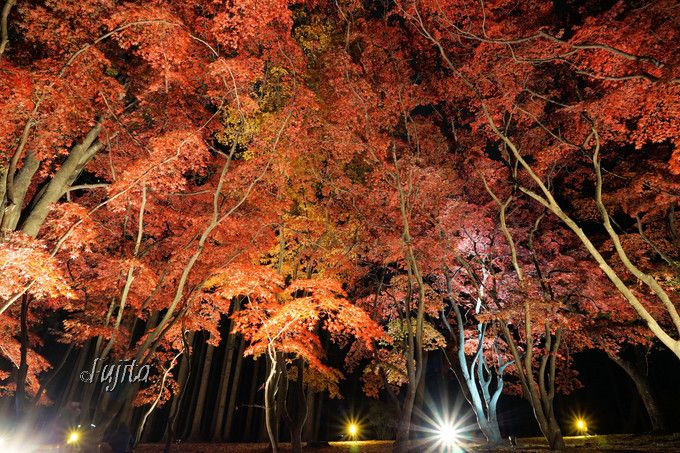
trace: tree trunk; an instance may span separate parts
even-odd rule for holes
[[[317,394],[317,404],[315,410],[315,415],[313,433],[312,439],[316,444],[323,440],[324,441],[328,439],[328,433],[321,430],[322,426],[322,418],[325,396],[324,392]]]
[[[548,442],[551,450],[559,450],[564,449],[564,441],[559,425],[556,420],[554,413],[555,377],[556,371],[556,357],[561,342],[562,332],[559,328],[554,335],[550,332],[550,323],[545,320],[545,334],[544,355],[541,357],[537,383],[534,375],[533,360],[533,345],[531,325],[531,320],[528,303],[524,303],[525,319],[524,325],[526,341],[524,357],[520,353],[506,323],[500,323],[503,335],[513,357],[525,397],[531,405],[535,416],[542,433]]]
[[[84,369],[87,357],[89,356],[90,342],[86,342],[79,350],[77,359],[74,371],[69,376],[67,388],[60,400],[59,407],[65,407],[73,398],[74,394],[81,382],[80,379],[80,372]],[[95,385],[94,382],[88,385]]]
[[[189,394],[187,395],[190,399],[186,400],[183,396],[182,404],[179,409],[181,416],[178,417],[178,424],[176,432],[179,437],[184,439],[189,435],[193,411],[195,407],[198,393],[200,386],[196,378],[201,374],[201,367],[207,345],[204,342],[200,341],[200,337],[194,335],[193,348],[192,352],[196,353],[196,357],[192,357],[191,364],[191,368],[189,372],[191,377],[188,383]]]
[[[278,370],[276,353],[270,344],[267,357],[268,359],[268,365],[267,376],[265,384],[265,394],[264,398],[265,406],[265,424],[267,433],[272,451],[272,453],[278,453],[278,442],[275,424],[275,406],[276,402],[274,398],[276,379]]]
[[[191,430],[189,438],[194,439],[199,439],[201,436],[201,423],[205,405],[208,383],[212,363],[212,359],[214,352],[214,346],[208,344],[203,365],[198,396],[196,401],[195,408]]]
[[[228,387],[230,379],[230,375],[232,366],[233,350],[234,349],[233,342],[234,334],[230,333],[229,332],[225,348],[225,354],[223,359],[220,373],[218,393],[217,394],[217,402],[213,416],[213,423],[211,437],[214,442],[223,438],[223,432],[222,428],[228,393]]]
[[[416,394],[414,406],[417,410],[424,410],[425,399],[426,393],[425,385],[426,379],[426,373],[428,358],[428,353],[424,351],[423,356],[423,365],[422,363],[423,371],[423,375],[416,390]]]
[[[468,364],[468,359],[465,353],[465,326],[460,308],[454,296],[451,279],[447,272],[446,278],[447,293],[455,315],[457,331],[456,333],[448,320],[446,314],[442,311],[442,320],[450,335],[455,355],[449,362],[451,368],[459,383],[462,392],[469,403],[476,417],[479,428],[489,444],[498,444],[502,442],[496,411],[497,403],[503,388],[503,376],[504,370],[509,364],[508,362],[502,363],[499,355],[499,368],[487,367],[486,357],[483,350],[485,338],[487,334],[487,323],[477,322],[477,348],[472,364]],[[481,311],[485,288],[484,285],[489,275],[488,271],[484,268],[478,292],[475,312],[479,315]],[[490,391],[494,377],[496,381],[495,390]],[[484,368],[488,370],[485,375]]]
[[[236,337],[231,331],[231,321],[229,321],[229,331],[225,351],[225,358],[222,366],[220,378],[220,387],[218,393],[218,402],[215,409],[213,430],[212,437],[213,440],[224,439],[228,438],[228,434],[224,433],[223,423],[224,419],[229,385],[231,378],[232,367]],[[237,298],[234,302],[234,313],[240,309],[240,300]]]
[[[565,449],[565,446],[562,433],[558,423],[556,419],[552,413],[548,417],[547,421],[546,432],[543,432],[549,443],[550,449],[554,451],[561,451]]]
[[[27,319],[29,303],[28,295],[24,295],[21,302],[20,325],[21,340],[20,349],[20,363],[16,375],[15,410],[17,420],[22,420],[25,414],[25,410],[26,394],[25,387],[28,370],[27,356],[28,350],[28,330]]]
[[[178,393],[174,395],[169,412],[165,435],[169,442],[174,441],[176,430],[176,419],[177,415],[181,409],[181,403],[186,390],[188,379],[190,373],[191,361],[188,351],[185,352],[181,360],[178,376]],[[192,332],[187,335],[187,344],[192,344],[194,332]]]
[[[412,415],[416,393],[418,383],[409,383],[407,389],[407,394],[405,400],[402,405],[401,410],[400,417],[398,422],[395,440],[393,447],[393,453],[408,453],[409,449],[410,429]]]
[[[187,384],[191,373],[191,358],[189,352],[189,347],[193,342],[194,333],[192,332],[183,338],[184,355],[180,367],[178,381],[178,392],[173,399],[168,418],[166,429],[166,440],[164,448],[164,453],[170,453],[171,445],[175,438],[176,432],[176,421],[178,413],[181,409],[183,398],[186,393]]]
[[[653,431],[658,432],[666,432],[668,427],[660,409],[657,398],[652,389],[647,375],[641,371],[641,368],[617,355],[612,354],[608,354],[611,359],[624,370],[633,381],[644,405],[648,415]]]
[[[240,378],[245,343],[241,338],[239,341],[239,345],[235,367],[233,374],[228,406],[227,404],[227,413],[223,429],[222,430],[224,438],[227,441],[231,438],[232,426],[236,404],[236,401]]]
[[[257,435],[251,434],[256,399],[257,385],[259,381],[259,373],[261,366],[261,360],[257,360],[254,364],[252,372],[252,377],[248,399],[248,407],[246,415],[245,427],[243,433],[243,437],[239,440],[249,440]]]
[[[290,426],[291,443],[292,453],[302,453],[302,435],[303,425],[299,423],[295,422]]]
[[[308,388],[306,397],[307,403],[307,414],[308,414],[306,422],[304,426],[302,435],[304,439],[308,442],[314,440],[314,424],[316,417],[316,410],[315,412],[317,395],[311,388]]]
[[[101,127],[101,122],[98,122],[88,133],[80,144],[75,146],[45,187],[45,190],[40,192],[32,204],[30,212],[22,224],[22,231],[30,236],[36,237],[50,210],[52,204],[57,202],[63,195],[65,190],[71,186],[87,163],[103,148],[104,144],[97,140]]]
[[[304,361],[301,359],[297,359],[297,377],[293,384],[293,397],[294,401],[292,410],[290,410],[290,405],[286,402],[284,413],[290,429],[291,443],[293,453],[302,453],[302,431],[306,421],[307,415],[307,404],[305,396],[304,381]]]

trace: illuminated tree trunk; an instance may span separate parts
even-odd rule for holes
[[[621,357],[614,354],[609,354],[609,357],[624,370],[633,381],[644,405],[649,417],[652,430],[656,432],[664,432],[668,430],[666,422],[659,407],[658,401],[654,392],[650,384],[648,374],[641,372],[644,367],[640,360],[636,360],[636,363],[629,362]]]
[[[74,146],[58,170],[43,189],[36,193],[30,205],[30,211],[23,222],[21,228],[23,232],[31,236],[36,237],[50,210],[51,206],[59,200],[64,194],[65,190],[69,188],[80,174],[87,163],[104,147],[104,143],[97,141],[102,124],[98,122],[88,133],[81,142]]]
[[[548,442],[551,450],[564,450],[564,442],[562,433],[554,413],[555,378],[556,356],[561,340],[561,332],[559,328],[554,335],[550,332],[550,326],[548,322],[545,323],[545,342],[543,355],[540,359],[537,382],[534,376],[533,365],[533,343],[531,339],[531,321],[528,308],[525,303],[525,332],[528,339],[525,354],[520,353],[506,323],[502,327],[505,339],[513,356],[520,381],[526,398],[531,405],[535,416],[542,433]]]
[[[402,225],[402,233],[401,238],[404,249],[404,257],[409,279],[409,289],[405,300],[408,301],[404,309],[405,314],[402,319],[407,331],[407,337],[405,346],[407,375],[408,379],[406,394],[399,411],[399,418],[393,451],[395,453],[408,453],[412,415],[417,391],[423,372],[423,331],[424,317],[425,287],[412,242],[412,237],[410,233],[409,208],[409,199],[412,188],[409,183],[405,189],[400,176],[396,152],[393,147],[392,153],[395,169],[393,176],[398,194]],[[414,333],[412,325],[412,318],[410,304],[414,294],[417,301],[417,308],[415,316],[416,326]]]
[[[497,123],[476,83],[462,72],[451,59],[440,39],[431,32],[422,20],[416,19],[416,25],[427,39],[435,45],[443,61],[475,95],[489,126],[514,158],[515,162],[505,162],[515,167],[512,185],[548,210],[563,222],[578,238],[600,268],[655,336],[659,340],[680,359],[680,339],[675,338],[680,331],[680,313],[667,289],[652,275],[644,271],[631,261],[612,222],[610,214],[604,203],[602,194],[603,182],[600,158],[601,144],[599,132],[594,122],[590,127],[591,131],[582,143],[569,145],[576,146],[582,153],[587,149],[592,149],[591,160],[595,175],[595,203],[601,216],[601,224],[609,237],[615,251],[615,258],[605,258],[593,242],[592,236],[585,232],[564,209],[556,197],[553,185],[543,179],[540,172],[536,172],[529,159],[525,159],[519,145],[514,142],[507,132],[507,127]],[[668,316],[670,322],[662,325],[656,315],[648,310],[633,290],[624,280],[625,274],[617,269],[616,263],[621,263],[627,271],[635,277],[635,281],[655,295],[656,299],[665,310],[664,316]],[[521,168],[537,189],[519,183],[524,179],[516,175]],[[536,120],[536,124],[547,130],[546,126]]]
[[[276,403],[276,385],[278,368],[277,355],[271,343],[268,347],[268,355],[267,353],[268,362],[267,377],[265,383],[265,393],[264,397],[265,409],[265,425],[271,448],[273,453],[278,453],[278,442],[276,430],[277,418],[275,409]]]
[[[500,444],[502,440],[497,415],[497,403],[503,389],[503,370],[513,362],[503,362],[500,354],[495,354],[498,358],[498,368],[488,366],[486,357],[483,350],[487,327],[486,323],[477,323],[477,349],[470,364],[465,354],[465,326],[460,308],[454,297],[450,276],[446,275],[448,298],[454,310],[457,329],[457,334],[449,323],[446,314],[442,313],[442,318],[454,344],[456,355],[450,363],[451,367],[459,382],[462,391],[474,412],[480,429],[489,444]],[[475,308],[475,314],[481,313],[485,284],[489,274],[484,267],[481,283],[477,289],[478,293]],[[491,387],[495,380],[495,388]]]

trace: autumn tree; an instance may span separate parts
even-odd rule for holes
[[[372,348],[374,340],[382,335],[377,326],[364,311],[348,302],[339,283],[328,280],[297,279],[285,284],[276,271],[267,267],[247,266],[243,265],[228,268],[208,281],[208,285],[216,287],[216,294],[227,299],[243,295],[249,300],[243,309],[233,315],[235,332],[241,333],[249,344],[244,354],[255,356],[267,354],[270,364],[265,383],[265,404],[267,431],[273,451],[278,451],[278,443],[273,425],[276,416],[275,409],[276,392],[286,391],[276,384],[282,367],[286,369],[288,360],[295,364],[298,382],[303,379],[303,371],[306,366],[322,376],[328,382],[328,386],[336,392],[341,373],[323,363],[325,355],[316,330],[319,326],[330,334],[333,341],[345,343],[353,336],[366,347]],[[301,451],[301,433],[303,423],[290,426],[294,451]]]
[[[259,228],[271,212],[257,208],[270,193],[259,189],[267,172],[273,169],[277,146],[305,106],[305,96],[293,97],[299,109],[285,108],[293,92],[290,80],[305,60],[292,40],[283,44],[275,37],[292,24],[287,4],[270,5],[268,20],[263,20],[258,5],[191,8],[171,3],[162,6],[88,2],[70,5],[8,5],[3,11],[2,29],[4,106],[14,115],[3,120],[0,135],[2,146],[2,209],[3,251],[8,253],[7,273],[20,272],[21,260],[32,256],[43,265],[4,286],[1,315],[5,319],[21,300],[24,312],[32,298],[49,294],[68,314],[61,340],[77,346],[80,365],[93,358],[135,358],[139,364],[168,362],[182,346],[183,331],[215,330],[215,315],[229,309],[204,304],[196,290],[215,268],[266,245],[267,230]],[[85,405],[93,404],[98,419],[107,420],[133,398],[133,389],[112,405],[92,386],[86,386],[83,395]],[[67,399],[80,386],[75,370]],[[21,383],[27,367],[15,359]],[[33,360],[35,374],[47,368]],[[157,385],[171,385],[172,379],[162,379]],[[8,44],[8,26],[14,39]],[[8,324],[25,332],[17,323]],[[231,17],[230,25],[220,18]]]
[[[470,105],[478,114],[476,125],[493,133],[490,139],[506,152],[505,159],[512,167],[516,162],[519,173],[515,178],[520,191],[563,221],[574,233],[608,277],[660,341],[680,357],[679,342],[671,333],[680,327],[676,304],[670,287],[632,262],[613,223],[603,196],[603,173],[601,155],[608,148],[615,152],[617,147],[629,143],[640,148],[673,140],[678,125],[673,125],[677,84],[674,78],[675,61],[666,62],[655,44],[662,34],[674,35],[677,29],[672,18],[655,27],[661,34],[646,34],[651,22],[657,18],[669,18],[663,12],[666,5],[658,4],[640,14],[615,8],[597,16],[586,6],[578,14],[594,16],[583,26],[560,37],[564,30],[551,32],[539,29],[558,12],[547,2],[522,15],[522,22],[507,20],[505,5],[479,7],[474,15],[463,18],[454,4],[441,11],[436,5],[408,3],[401,5],[400,13],[429,41],[458,86],[467,92]],[[575,162],[589,163],[592,170],[593,201],[599,213],[601,225],[615,252],[608,256],[594,244],[595,237],[580,227],[552,184],[552,173],[572,155]],[[626,281],[628,272],[641,282],[663,307],[673,321],[674,329],[665,329]],[[574,85],[551,86],[554,94],[545,95],[538,90],[549,74],[556,80],[584,81],[593,88],[585,93],[604,93],[591,96],[574,97]],[[618,42],[631,39],[628,30],[635,30],[637,51],[631,52],[622,49]],[[625,122],[633,117],[651,121],[646,127],[632,130]],[[465,48],[477,48],[476,52],[462,64],[454,62]],[[664,171],[671,175],[676,173],[677,154],[672,154]],[[635,112],[626,109],[631,94],[639,100]],[[478,71],[495,67],[481,78]],[[666,211],[674,202],[672,197],[666,199]],[[517,117],[515,128],[509,126],[512,116]],[[510,65],[497,64],[502,59],[509,59]],[[620,105],[621,109],[612,112],[610,105]],[[552,21],[551,27],[559,27],[559,22]],[[658,99],[667,99],[668,103],[659,104]],[[443,93],[450,89],[440,85]]]

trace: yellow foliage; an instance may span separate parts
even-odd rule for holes
[[[334,27],[325,16],[316,14],[310,14],[302,10],[297,12],[295,19],[301,24],[294,28],[293,36],[300,46],[303,51],[310,60],[313,60],[328,49],[332,43]]]

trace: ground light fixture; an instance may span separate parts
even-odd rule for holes
[[[347,426],[347,429],[348,437],[355,439],[358,437],[359,433],[359,428],[358,424],[354,422],[350,422]]]
[[[583,434],[587,433],[588,431],[588,426],[586,420],[580,417],[575,420],[575,428],[578,433]]]
[[[459,438],[458,432],[456,428],[453,424],[448,423],[438,426],[438,439],[440,443],[443,447],[449,448],[454,446],[458,444]]]
[[[66,443],[70,445],[74,445],[78,443],[80,439],[80,434],[78,431],[74,430],[74,431],[69,432],[68,437],[67,435]]]

